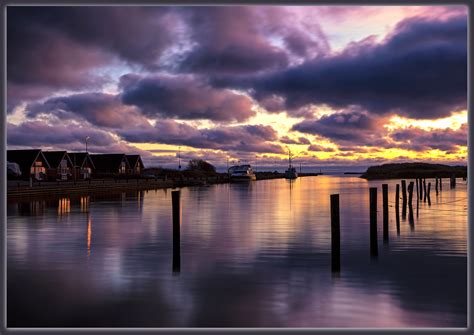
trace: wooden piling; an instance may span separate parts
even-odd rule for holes
[[[401,180],[402,190],[402,219],[405,219],[406,217],[407,199],[407,193],[406,184],[406,180]]]
[[[451,189],[456,187],[456,177],[454,173],[451,177]]]
[[[411,208],[412,206],[413,192],[414,186],[414,182],[410,182],[409,186],[408,187],[408,196],[409,194],[408,204]]]
[[[331,262],[332,272],[340,272],[340,221],[339,198],[339,194],[330,194],[331,218]]]
[[[419,185],[419,179],[417,178],[415,178],[416,188],[416,195],[418,200],[419,194],[419,188],[418,183]]]
[[[411,230],[414,230],[414,220],[413,209],[411,205],[409,208],[408,220]]]
[[[378,256],[377,233],[377,189],[377,187],[370,188],[370,244],[370,249],[371,255],[372,257],[376,257]]]
[[[407,198],[407,191],[406,184],[406,180],[401,180],[402,190],[402,196],[403,202],[406,202]]]
[[[436,176],[435,181],[435,187],[436,195],[438,195],[438,179]]]
[[[427,198],[427,194],[426,183],[426,179],[423,179],[423,185],[424,195],[423,202],[426,202]]]
[[[397,235],[400,235],[400,225],[399,206],[399,196],[400,186],[398,183],[396,186],[395,206],[396,221]]]
[[[416,215],[418,219],[419,213],[419,203],[420,201],[417,197],[416,201],[417,199],[416,204]]]
[[[420,201],[423,200],[423,187],[422,178],[419,178],[419,184],[420,190],[419,199]]]
[[[429,182],[428,185],[428,194],[427,192],[428,205],[431,206],[430,191],[431,186],[431,182]]]
[[[383,202],[383,238],[384,242],[388,242],[389,238],[389,234],[388,217],[389,216],[388,211],[388,184],[382,184]]]
[[[173,228],[173,258],[172,267],[173,273],[180,273],[180,191],[176,190],[171,192],[172,196],[172,206]]]
[[[409,210],[408,217],[409,223],[413,230],[414,224],[413,208],[412,201],[413,195],[414,183],[412,182],[411,181],[408,188],[409,190],[409,197],[408,212]]]

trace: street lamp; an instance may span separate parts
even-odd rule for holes
[[[90,138],[91,137],[87,136],[85,138],[86,152],[88,152],[88,143],[87,142]]]
[[[180,145],[178,148],[178,169],[180,170],[181,169],[180,158]]]

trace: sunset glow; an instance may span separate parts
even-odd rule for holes
[[[178,149],[184,162],[194,158],[202,158],[219,167],[224,167],[229,160],[247,162],[269,167],[284,164],[290,148],[297,163],[306,166],[337,165],[365,165],[412,160],[465,165],[467,157],[467,9],[462,6],[344,6],[280,7],[276,6],[158,7],[8,7],[7,145],[9,149],[37,148],[55,150],[84,151],[84,137],[90,137],[88,150],[92,153],[119,152],[140,154],[146,166],[176,167]]]

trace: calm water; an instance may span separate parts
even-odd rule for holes
[[[417,217],[415,209],[413,225],[401,216],[399,236],[396,228],[394,203],[395,181],[367,181],[354,177],[318,176],[301,178],[291,183],[283,179],[254,182],[250,184],[228,184],[182,189],[181,266],[179,274],[172,272],[172,219],[170,190],[163,190],[19,203],[8,203],[7,237],[8,267],[8,327],[15,327],[302,327],[467,327],[467,185],[459,179],[455,190],[449,190],[449,181],[445,179],[442,193],[436,196],[432,179],[431,205],[420,203]],[[341,219],[341,273],[331,274],[331,245],[329,195],[333,193],[340,193]],[[369,186],[379,188],[378,239],[378,258],[370,258],[369,219]],[[389,183],[389,243],[382,241],[381,183]]]

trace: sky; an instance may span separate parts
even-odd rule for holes
[[[44,150],[84,151],[87,136],[89,153],[139,153],[147,166],[177,167],[178,150],[183,165],[190,159],[204,159],[219,167],[238,161],[268,167],[285,164],[290,149],[296,165],[309,166],[373,165],[392,162],[420,161],[450,164],[467,164],[467,8],[463,6],[261,6],[164,6],[48,7],[8,6],[7,14],[7,149],[40,148]]]

